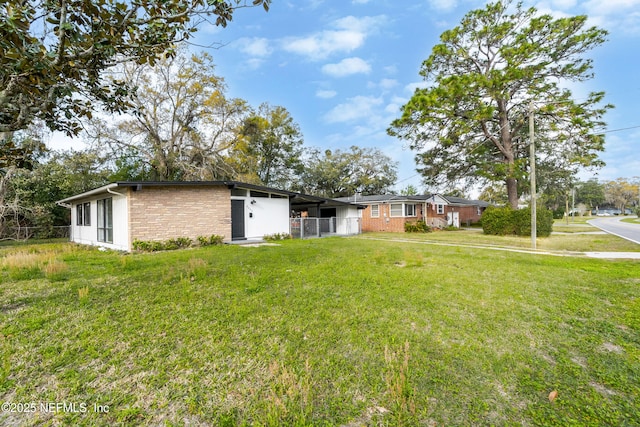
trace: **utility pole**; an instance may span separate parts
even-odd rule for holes
[[[535,157],[535,142],[534,119],[534,107],[533,102],[530,102],[529,109],[529,122],[530,144],[530,181],[531,205],[530,203],[531,211],[531,243],[532,249],[536,249],[537,227],[536,186]]]

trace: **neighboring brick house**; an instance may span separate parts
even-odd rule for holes
[[[166,240],[179,237],[187,237],[194,240],[199,236],[222,235],[225,241],[252,239],[261,239],[264,235],[290,232],[290,212],[300,206],[333,206],[335,211],[343,217],[357,217],[357,207],[350,204],[261,186],[232,181],[205,181],[201,182],[117,182],[61,200],[57,203],[71,209],[71,240],[78,243],[103,246],[113,249],[131,251],[133,240]]]
[[[361,213],[363,232],[373,231],[404,232],[405,223],[423,220],[431,227],[442,228],[451,225],[458,227],[478,222],[484,210],[489,205],[487,202],[433,194],[429,195],[406,196],[400,195],[379,195],[348,197],[339,198],[335,200],[367,206]]]

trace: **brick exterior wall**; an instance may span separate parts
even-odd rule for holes
[[[387,203],[379,203],[379,216],[375,218],[371,218],[371,205],[368,205],[362,212],[362,232],[404,232],[404,224],[408,222],[414,222],[423,218],[422,212],[423,210],[423,204],[418,204],[416,207],[416,217],[391,217],[390,212],[390,205]]]
[[[164,187],[144,186],[139,192],[129,188],[129,224],[130,242],[136,239],[143,240],[165,240],[178,237],[188,237],[195,240],[198,236],[223,235],[226,241],[231,239],[231,213],[230,190],[223,186],[174,186]]]
[[[416,206],[416,217],[390,217],[390,205],[387,203],[379,203],[379,217],[371,218],[371,205],[367,205],[366,209],[362,210],[362,232],[404,232],[404,224],[408,222],[414,222],[424,219],[424,204],[419,202]],[[442,222],[433,221],[434,218],[439,218],[446,223],[447,217],[452,212],[459,212],[459,220],[461,226],[466,226],[468,221],[474,223],[480,220],[481,215],[478,215],[478,211],[476,206],[458,206],[444,205],[444,214],[437,214],[437,210],[429,203],[427,206],[427,225],[432,226],[442,224]]]

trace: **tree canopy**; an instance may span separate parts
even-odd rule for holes
[[[338,149],[334,151],[328,150],[323,151],[314,150],[307,162],[298,190],[308,193],[328,197],[338,197],[349,196],[359,192],[364,195],[383,194],[389,191],[397,179],[397,163],[392,160],[378,149],[352,146],[349,151]]]
[[[235,172],[226,160],[229,152],[235,146],[241,126],[250,108],[244,100],[225,97],[226,87],[222,78],[217,76],[211,56],[205,53],[198,55],[191,55],[181,52],[174,57],[169,57],[158,61],[155,66],[128,64],[123,73],[128,83],[137,88],[130,99],[137,113],[132,115],[126,115],[120,120],[108,122],[97,118],[93,120],[88,133],[95,145],[111,153],[112,159],[130,158],[125,161],[130,167],[142,162],[142,168],[149,170],[149,178],[156,180],[192,180],[225,179],[235,176]]]
[[[600,106],[604,96],[603,92],[590,93],[586,99],[576,100],[566,85],[571,82],[581,82],[591,78],[592,60],[582,57],[585,53],[605,42],[607,31],[594,27],[586,28],[587,16],[579,16],[556,19],[549,15],[539,14],[535,8],[524,9],[521,3],[514,4],[507,0],[489,4],[485,8],[469,12],[457,27],[444,32],[428,58],[423,63],[420,73],[428,83],[428,87],[417,89],[409,102],[402,107],[402,115],[392,123],[388,130],[389,134],[409,141],[427,185],[450,185],[458,181],[486,184],[502,181],[506,184],[509,203],[515,207],[521,194],[527,191],[529,145],[527,119],[531,105],[535,111],[536,139],[541,176],[555,183],[568,181],[580,166],[601,166],[596,154],[604,149],[604,137],[596,133],[604,124],[602,117],[610,105]]]
[[[249,5],[246,0],[166,0],[162,1],[140,0],[64,0],[40,1],[8,0],[0,4],[0,135],[24,129],[35,119],[42,119],[49,128],[75,135],[81,131],[79,120],[91,117],[96,102],[108,111],[117,112],[131,108],[128,100],[132,87],[122,80],[108,77],[109,70],[120,63],[129,62],[153,64],[160,54],[167,53],[171,55],[177,43],[189,39],[201,23],[206,21],[225,27],[237,8],[261,5],[267,10],[272,0],[253,0]]]
[[[299,126],[294,120],[286,108],[263,103],[257,111],[253,111],[245,118],[239,131],[239,139],[232,153],[230,160],[233,164],[239,179],[249,182],[254,182],[283,189],[288,189],[293,187],[300,175],[304,166],[301,159],[303,146],[303,136]]]

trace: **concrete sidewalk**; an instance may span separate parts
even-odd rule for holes
[[[585,256],[593,258],[616,259],[640,259],[640,252],[584,252]]]

